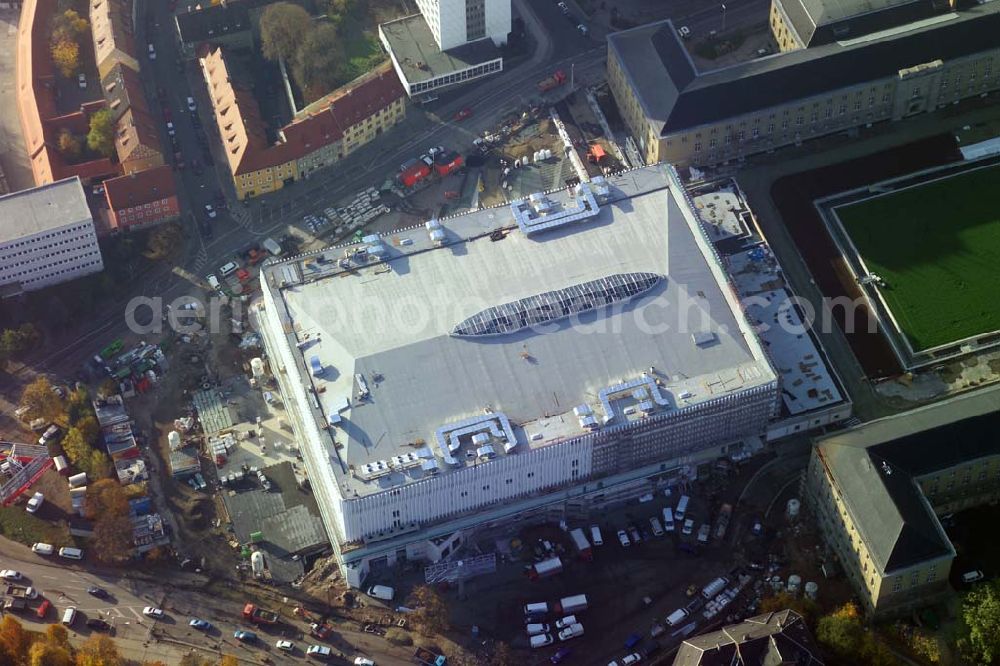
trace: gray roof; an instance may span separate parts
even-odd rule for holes
[[[916,480],[923,476],[971,460],[1000,453],[1000,442],[994,437],[1000,424],[1000,388],[991,388],[883,419],[818,440],[816,454],[821,455],[840,490],[854,522],[869,548],[880,571],[888,573],[934,558],[954,555],[954,550]]]
[[[236,538],[242,543],[251,543],[250,535],[256,532],[263,533],[263,541],[255,546],[264,552],[267,565],[273,577],[282,582],[289,582],[302,574],[302,562],[291,558],[297,554],[307,554],[327,548],[329,544],[318,510],[315,497],[299,488],[291,464],[286,462],[261,470],[273,485],[271,491],[265,491],[253,480],[245,481],[246,487],[223,495]]]
[[[210,5],[191,11],[181,12],[176,15],[176,22],[181,41],[192,44],[208,41],[222,37],[251,30],[252,26],[247,2],[231,2],[226,4]]]
[[[803,618],[791,609],[747,618],[743,622],[685,640],[678,649],[672,666],[823,666],[822,657]]]
[[[0,196],[0,243],[5,243],[25,237],[82,223],[92,224],[93,220],[88,206],[80,179],[75,176],[60,181]]]
[[[792,28],[806,46],[815,46],[862,35],[900,25],[941,12],[947,8],[947,2],[936,2],[932,0],[775,0],[776,4],[783,10]]]
[[[422,14],[415,14],[379,25],[380,30],[397,65],[401,69],[408,84],[428,80],[472,67],[501,57],[501,53],[489,37],[443,52],[438,46]]]
[[[752,60],[724,68],[700,72],[690,58],[669,20],[609,35],[609,47],[616,52],[652,126],[662,136],[718,122],[842,88],[896,75],[902,69],[939,59],[946,61],[997,48],[996,34],[1000,34],[1000,2],[990,2],[961,11],[845,42],[833,43]]]
[[[679,199],[664,167],[657,165],[610,178],[612,197],[593,217],[554,231],[526,236],[517,230],[510,207],[489,209],[442,221],[450,242],[444,247],[433,247],[423,226],[384,238],[390,271],[380,264],[312,278],[279,291],[292,326],[309,347],[296,354],[305,359],[316,356],[324,368],[323,376],[313,379],[324,414],[340,412],[336,438],[344,445],[339,454],[354,468],[413,451],[407,443],[434,441],[437,428],[494,410],[508,416],[523,448],[584,434],[571,410],[585,403],[600,411],[597,395],[603,389],[646,373],[652,365],[663,370],[663,392],[673,404],[692,404],[774,382],[774,374],[724,282],[726,278],[683,199]],[[543,328],[484,337],[451,335],[457,324],[490,307],[632,271],[662,276],[649,290],[628,301],[544,324]],[[344,251],[330,251],[320,264],[314,257],[267,266],[265,278],[272,282],[291,268],[308,277],[318,265],[335,267]],[[400,484],[395,476],[355,488],[362,493],[382,490],[378,483]],[[364,376],[372,397],[357,402],[357,375]],[[549,195],[556,208],[574,200],[563,191]],[[490,240],[491,231],[507,229],[502,240]]]

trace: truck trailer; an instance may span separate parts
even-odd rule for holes
[[[559,557],[553,557],[537,563],[530,567],[528,574],[532,580],[549,577],[557,574],[563,572],[563,566]]]
[[[588,601],[585,594],[580,594],[562,598],[556,605],[556,612],[564,614],[572,614],[588,609]]]
[[[586,536],[581,528],[577,528],[570,531],[570,536],[572,540],[580,558],[587,561],[591,560],[593,556],[591,545]]]

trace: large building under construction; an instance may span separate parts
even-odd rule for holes
[[[359,587],[371,569],[403,559],[437,561],[451,553],[473,529],[529,516],[567,516],[678,482],[703,462],[740,452],[744,441],[761,435],[780,407],[780,382],[672,168],[659,165],[448,219],[271,264],[262,273],[263,298],[256,311],[273,373],[280,384],[327,530],[348,582]]]

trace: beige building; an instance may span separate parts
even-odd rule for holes
[[[929,604],[949,590],[948,580],[955,552],[937,517],[1000,499],[1000,442],[995,435],[1000,424],[1000,389],[989,389],[873,422],[817,440],[808,468],[805,499],[815,516],[823,536],[869,613],[881,617],[903,614]]]
[[[988,3],[857,38],[788,51],[718,69],[700,70],[692,60],[669,20],[608,35],[608,81],[623,117],[647,163],[664,161],[679,165],[708,166],[802,142],[820,136],[928,112],[970,97],[983,96],[1000,88],[1000,3]]]
[[[782,52],[852,39],[882,30],[927,18],[948,8],[948,3],[937,4],[929,0],[772,0],[769,19],[771,33]]]
[[[203,75],[207,84],[219,133],[225,147],[228,164],[238,199],[242,200],[275,191],[308,175],[312,171],[335,163],[405,118],[405,93],[388,63],[330,93],[298,113],[291,123],[277,130],[276,141],[268,141],[268,130],[248,81],[237,60],[227,56],[222,47],[213,46],[205,49],[200,59]]]

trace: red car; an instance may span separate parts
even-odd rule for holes
[[[455,114],[454,120],[461,121],[471,116],[473,112],[472,108],[466,107]]]
[[[249,272],[242,268],[241,268],[236,271],[236,275],[240,282],[245,282],[250,279],[251,276]]]
[[[44,599],[37,609],[36,614],[39,619],[44,619],[51,605],[50,600]]]

